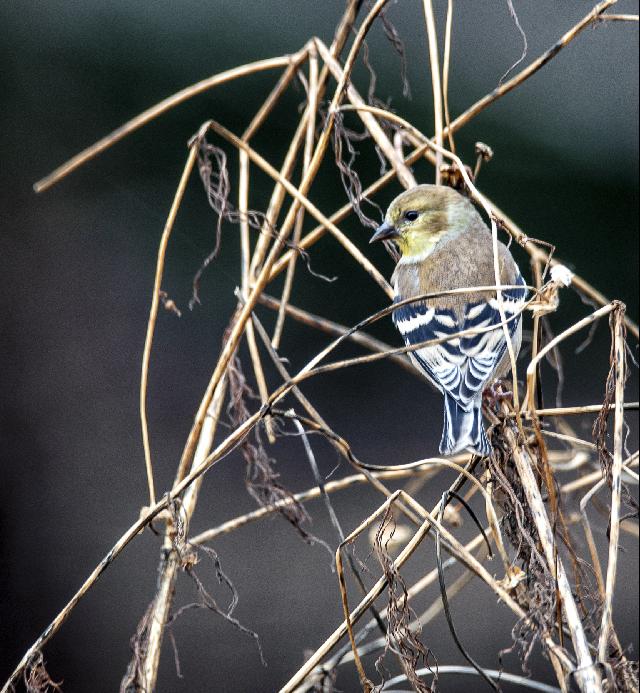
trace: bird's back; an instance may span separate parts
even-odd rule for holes
[[[495,285],[492,235],[479,216],[466,229],[458,233],[453,232],[444,237],[427,257],[416,262],[405,259],[401,260],[394,273],[393,281],[396,291],[396,297],[401,299],[422,294],[441,292],[459,288]],[[519,273],[516,265],[508,249],[502,242],[498,241],[498,256],[501,273],[501,283],[510,285],[514,283]],[[428,306],[452,309],[458,316],[470,301],[469,295],[460,295],[438,297],[425,301]],[[495,291],[475,293],[473,301],[483,300],[487,301],[495,296]]]

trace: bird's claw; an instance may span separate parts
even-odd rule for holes
[[[503,381],[497,380],[492,383],[484,389],[482,394],[484,406],[497,413],[501,408],[501,403],[506,402],[513,405],[513,392],[509,390]]]

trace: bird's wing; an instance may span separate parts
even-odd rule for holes
[[[421,348],[413,352],[414,360],[426,376],[441,390],[451,395],[462,408],[469,409],[502,360],[507,347],[503,329],[500,325],[501,320],[497,299],[466,304],[460,318],[452,310],[430,306],[419,302],[399,307],[393,312],[393,321],[401,333],[407,345],[414,345],[424,341],[445,338],[450,335],[472,329],[494,329],[463,337],[456,337],[436,345]],[[512,318],[508,325],[510,336],[515,334],[521,319],[518,314],[526,297],[526,284],[519,272],[513,284],[519,288],[502,290],[506,320]]]

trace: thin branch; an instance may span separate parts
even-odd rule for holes
[[[296,307],[289,303],[285,309],[286,314],[299,322],[308,326],[322,331],[335,337],[345,336],[349,339],[370,351],[382,353],[390,351],[393,347],[361,331],[352,333],[350,328]],[[392,355],[389,359],[403,368],[412,375],[422,378],[406,356]],[[276,299],[264,293],[258,298],[261,304],[273,310],[278,310],[282,304]],[[594,411],[601,411],[599,405],[595,405]]]
[[[307,490],[296,494],[289,498],[284,498],[269,506],[261,507],[256,510],[237,517],[225,522],[218,526],[203,532],[189,539],[189,543],[196,545],[208,542],[224,534],[232,532],[248,524],[252,523],[277,512],[280,508],[299,502],[303,502],[319,498],[323,495],[317,485]],[[437,471],[433,465],[425,464],[423,469],[397,470],[382,472],[372,472],[372,476],[381,480],[411,478],[417,473],[423,472],[425,476],[430,477]],[[335,481],[324,483],[324,491],[329,494],[350,488],[354,485],[368,483],[370,479],[363,472]]]
[[[315,43],[310,47],[309,66],[308,110],[310,115],[307,119],[307,125],[303,161],[303,177],[308,172],[312,157],[314,144],[317,104],[318,64]],[[297,255],[293,253],[288,265],[282,295],[281,304],[279,309],[272,339],[273,348],[278,350],[284,326],[287,305],[292,291]],[[299,244],[304,221],[304,211],[300,209],[295,224],[292,242],[295,248]],[[248,156],[247,152],[243,152],[244,156]]]
[[[229,141],[235,146],[246,151],[250,159],[276,181],[281,184],[284,188],[294,199],[294,203],[302,206],[323,225],[361,266],[389,297],[393,298],[393,292],[388,283],[377,269],[347,237],[306,197],[306,193],[301,188],[297,188],[285,178],[280,175],[278,171],[253,149],[223,126],[214,121],[209,121],[205,127],[212,130]],[[288,232],[290,224],[285,221],[279,234],[283,234],[283,230]],[[263,285],[267,283],[268,278],[266,275],[263,279]],[[254,294],[256,290],[254,285]]]
[[[177,575],[181,566],[182,558],[178,549],[174,544],[175,538],[175,528],[172,520],[168,519],[163,546],[161,564],[156,595],[153,602],[149,619],[149,634],[140,669],[143,677],[139,683],[143,690],[155,691],[164,633],[172,606]],[[202,429],[193,461],[192,469],[197,469],[210,452],[215,435],[227,388],[225,379],[220,384],[216,391]],[[204,477],[200,477],[187,488],[179,508],[184,535],[188,536],[190,522],[196,506],[199,490]]]
[[[300,63],[306,56],[306,48],[297,53],[253,62],[222,72],[187,87],[151,107],[113,131],[108,135],[79,153],[57,168],[51,173],[34,184],[34,191],[43,192],[67,175],[133,132],[178,105],[203,92],[227,82],[262,71],[279,68],[286,67],[293,63]]]
[[[567,622],[577,660],[577,668],[574,675],[584,693],[598,693],[602,691],[600,674],[592,659],[589,646],[571,588],[562,561],[556,552],[554,536],[533,470],[534,462],[527,449],[520,447],[512,431],[508,427],[505,431],[505,437],[513,454],[513,458],[533,517],[548,566],[556,580],[558,590],[562,600],[562,606]]]
[[[502,670],[483,669],[484,673],[498,682],[502,681],[543,693],[560,693],[560,689],[556,687],[524,677],[525,676],[505,672]],[[437,670],[438,675],[454,674],[458,675],[463,674],[474,675],[478,675],[477,670],[471,667],[452,665],[438,665]],[[407,679],[405,675],[399,675],[385,682],[380,693],[403,693],[405,692],[393,689],[391,687]],[[421,676],[433,675],[432,671],[426,668],[417,670],[416,673]]]
[[[182,173],[167,220],[164,227],[159,246],[158,251],[152,298],[142,359],[139,395],[139,407],[145,462],[149,492],[149,504],[154,505],[156,501],[153,475],[153,471],[147,417],[147,389],[150,358],[155,328],[159,308],[161,287],[166,253],[169,240],[179,208],[183,198],[187,183],[194,166],[197,156],[197,147],[192,146],[189,151],[188,158]]]
[[[426,24],[433,95],[435,143],[439,149],[436,150],[435,175],[435,182],[438,186],[441,182],[441,177],[443,138],[442,87],[441,89],[437,33],[433,9],[432,0],[423,0],[423,8]]]
[[[633,22],[637,23],[639,20],[639,16],[631,14],[612,14],[608,15],[604,14],[599,17],[599,21],[622,21]]]
[[[606,9],[617,2],[617,0],[606,0],[598,4],[579,22],[568,31],[547,51],[511,79],[495,89],[472,105],[451,123],[450,130],[456,131],[466,124],[487,107],[517,87],[539,70],[551,60],[586,28],[599,19]]]
[[[598,648],[599,661],[606,663],[609,659],[609,647],[611,635],[613,631],[612,624],[613,601],[617,571],[618,544],[619,540],[623,450],[624,442],[624,412],[623,408],[624,398],[624,387],[626,375],[626,349],[623,318],[624,308],[621,304],[613,315],[613,354],[615,373],[615,408],[614,431],[614,446],[613,463],[611,469],[611,507],[609,533],[609,547],[604,605],[601,622],[601,627]]]
[[[449,142],[449,147],[452,153],[456,153],[453,131],[450,126],[450,116],[448,99],[450,66],[451,60],[451,43],[453,12],[453,0],[448,0],[445,33],[445,37],[443,61],[443,75],[442,84],[444,112],[446,126],[446,130]]]

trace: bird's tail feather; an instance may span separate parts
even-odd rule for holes
[[[467,450],[483,456],[488,456],[492,450],[484,429],[481,412],[481,401],[474,402],[469,410],[464,409],[450,396],[445,393],[444,421],[443,432],[439,450],[441,455],[452,455]]]

